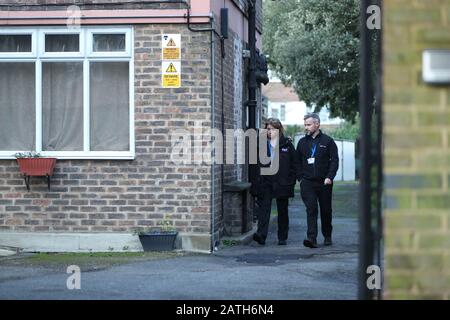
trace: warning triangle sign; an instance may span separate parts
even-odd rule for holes
[[[166,72],[169,73],[176,73],[177,71],[173,64],[174,63],[170,63],[170,64],[167,69]]]
[[[171,47],[176,47],[175,41],[171,38],[170,39],[167,45],[169,47],[173,46]]]

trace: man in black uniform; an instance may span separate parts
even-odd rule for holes
[[[303,241],[304,246],[312,248],[317,248],[317,242],[318,228],[317,224],[318,214],[318,205],[320,205],[321,230],[324,237],[324,246],[332,245],[332,193],[333,179],[335,178],[339,165],[339,158],[336,144],[332,138],[322,133],[320,129],[320,117],[316,114],[309,114],[304,117],[304,123],[306,136],[299,141],[296,151],[297,166],[297,178],[300,182],[301,194],[302,199],[306,207],[307,217],[307,238]]]

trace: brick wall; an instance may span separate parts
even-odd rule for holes
[[[136,160],[130,161],[58,160],[50,193],[46,188],[45,179],[32,178],[31,192],[27,192],[24,182],[19,173],[17,164],[10,160],[0,160],[0,231],[71,232],[131,232],[136,229],[155,226],[166,215],[170,215],[178,231],[186,233],[210,234],[211,181],[209,165],[174,165],[170,159],[171,145],[169,132],[173,129],[188,129],[194,125],[194,121],[203,120],[205,126],[209,126],[211,114],[210,69],[210,35],[201,33],[192,33],[184,25],[136,25],[135,29],[135,118]],[[182,33],[182,89],[161,89],[161,33]]]
[[[246,64],[242,56],[242,50],[248,45],[231,30],[229,30],[229,38],[225,40],[224,47],[225,57],[223,61],[223,74],[224,118],[224,134],[226,129],[246,129],[245,124],[246,113],[243,104],[247,99],[246,83],[247,79]],[[231,203],[228,200],[224,201],[224,212],[222,212],[221,203],[222,191],[221,187],[222,183],[221,178],[221,165],[215,165],[215,178],[216,190],[215,194],[216,204],[216,229],[220,235],[232,235],[224,229],[225,220],[229,221],[231,216],[238,216],[240,207],[242,211],[242,204],[238,198],[240,196],[231,196],[230,198],[236,199],[237,203]],[[215,57],[215,127],[222,131],[222,66],[220,38],[216,35]],[[223,183],[229,183],[238,180],[247,181],[247,170],[245,165],[224,164],[224,176]],[[253,212],[249,209],[248,213],[251,217]],[[224,136],[224,146],[226,142],[226,138]],[[239,226],[236,226],[236,230],[240,230]],[[249,195],[249,201],[252,199]],[[235,161],[237,156],[235,153]],[[251,223],[247,224],[251,227]]]
[[[443,48],[450,49],[450,0],[421,1],[417,0],[390,0],[384,2],[383,30],[384,36],[384,151],[385,173],[385,255],[386,259],[385,278],[385,297],[390,299],[405,298],[427,298],[448,299],[450,295],[450,198],[450,87],[433,87],[424,84],[421,79],[422,50],[426,48]]]
[[[214,186],[214,205],[211,181],[212,169],[210,165],[173,165],[169,159],[171,150],[170,133],[172,129],[192,129],[195,121],[203,121],[203,127],[211,127],[211,45],[209,32],[189,32],[185,25],[135,25],[135,119],[136,159],[132,161],[113,161],[59,160],[52,180],[52,190],[47,192],[44,181],[38,178],[33,179],[32,192],[27,192],[18,171],[15,161],[0,160],[0,231],[57,232],[125,232],[154,226],[168,214],[179,232],[208,235],[211,230],[211,209],[215,212],[214,229],[218,236],[224,233],[224,214],[221,209],[221,165],[215,165]],[[226,57],[224,63],[224,113],[225,129],[245,128],[243,103],[247,97],[245,65],[241,52],[247,45],[230,29],[230,38],[225,41]],[[160,39],[162,33],[182,33],[182,87],[178,89],[162,89],[160,83],[161,54]],[[214,127],[221,130],[221,63],[220,40],[216,35],[214,76],[215,80],[215,112]],[[10,7],[0,6],[0,10],[10,10],[56,9],[52,4],[73,4],[73,1],[32,1],[10,0],[0,5],[19,4],[33,5],[32,9],[24,6]],[[246,180],[247,174],[245,166],[226,165],[224,183],[239,179]],[[107,9],[111,5],[120,5],[133,1],[105,0],[86,0],[76,2],[92,9]],[[204,28],[205,24],[193,27]]]

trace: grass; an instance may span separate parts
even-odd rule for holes
[[[350,218],[358,218],[358,211],[359,181],[335,181],[333,188],[333,198],[332,202],[333,210],[333,217]],[[298,183],[295,187],[295,198],[290,200],[290,204],[292,207],[292,201],[295,202],[294,206],[298,204],[301,208],[301,213],[305,210],[303,202],[300,198],[300,187]],[[276,202],[274,200],[272,203],[271,216],[277,216]]]
[[[117,265],[150,260],[174,258],[188,254],[184,252],[171,251],[169,252],[123,252],[79,253],[48,253],[22,254],[6,259],[0,260],[0,265],[5,266],[41,267],[50,269],[65,270],[70,265],[77,265],[84,271],[94,271],[108,268]]]
[[[341,217],[358,218],[359,208],[359,182],[336,182],[333,191],[333,208],[334,216]]]

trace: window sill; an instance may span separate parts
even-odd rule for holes
[[[137,156],[133,153],[125,152],[121,153],[115,152],[103,152],[96,154],[95,153],[89,154],[64,153],[66,154],[59,153],[49,153],[41,152],[42,157],[53,157],[59,160],[135,160]],[[0,160],[4,160],[17,159],[12,155],[17,152],[0,152]]]

